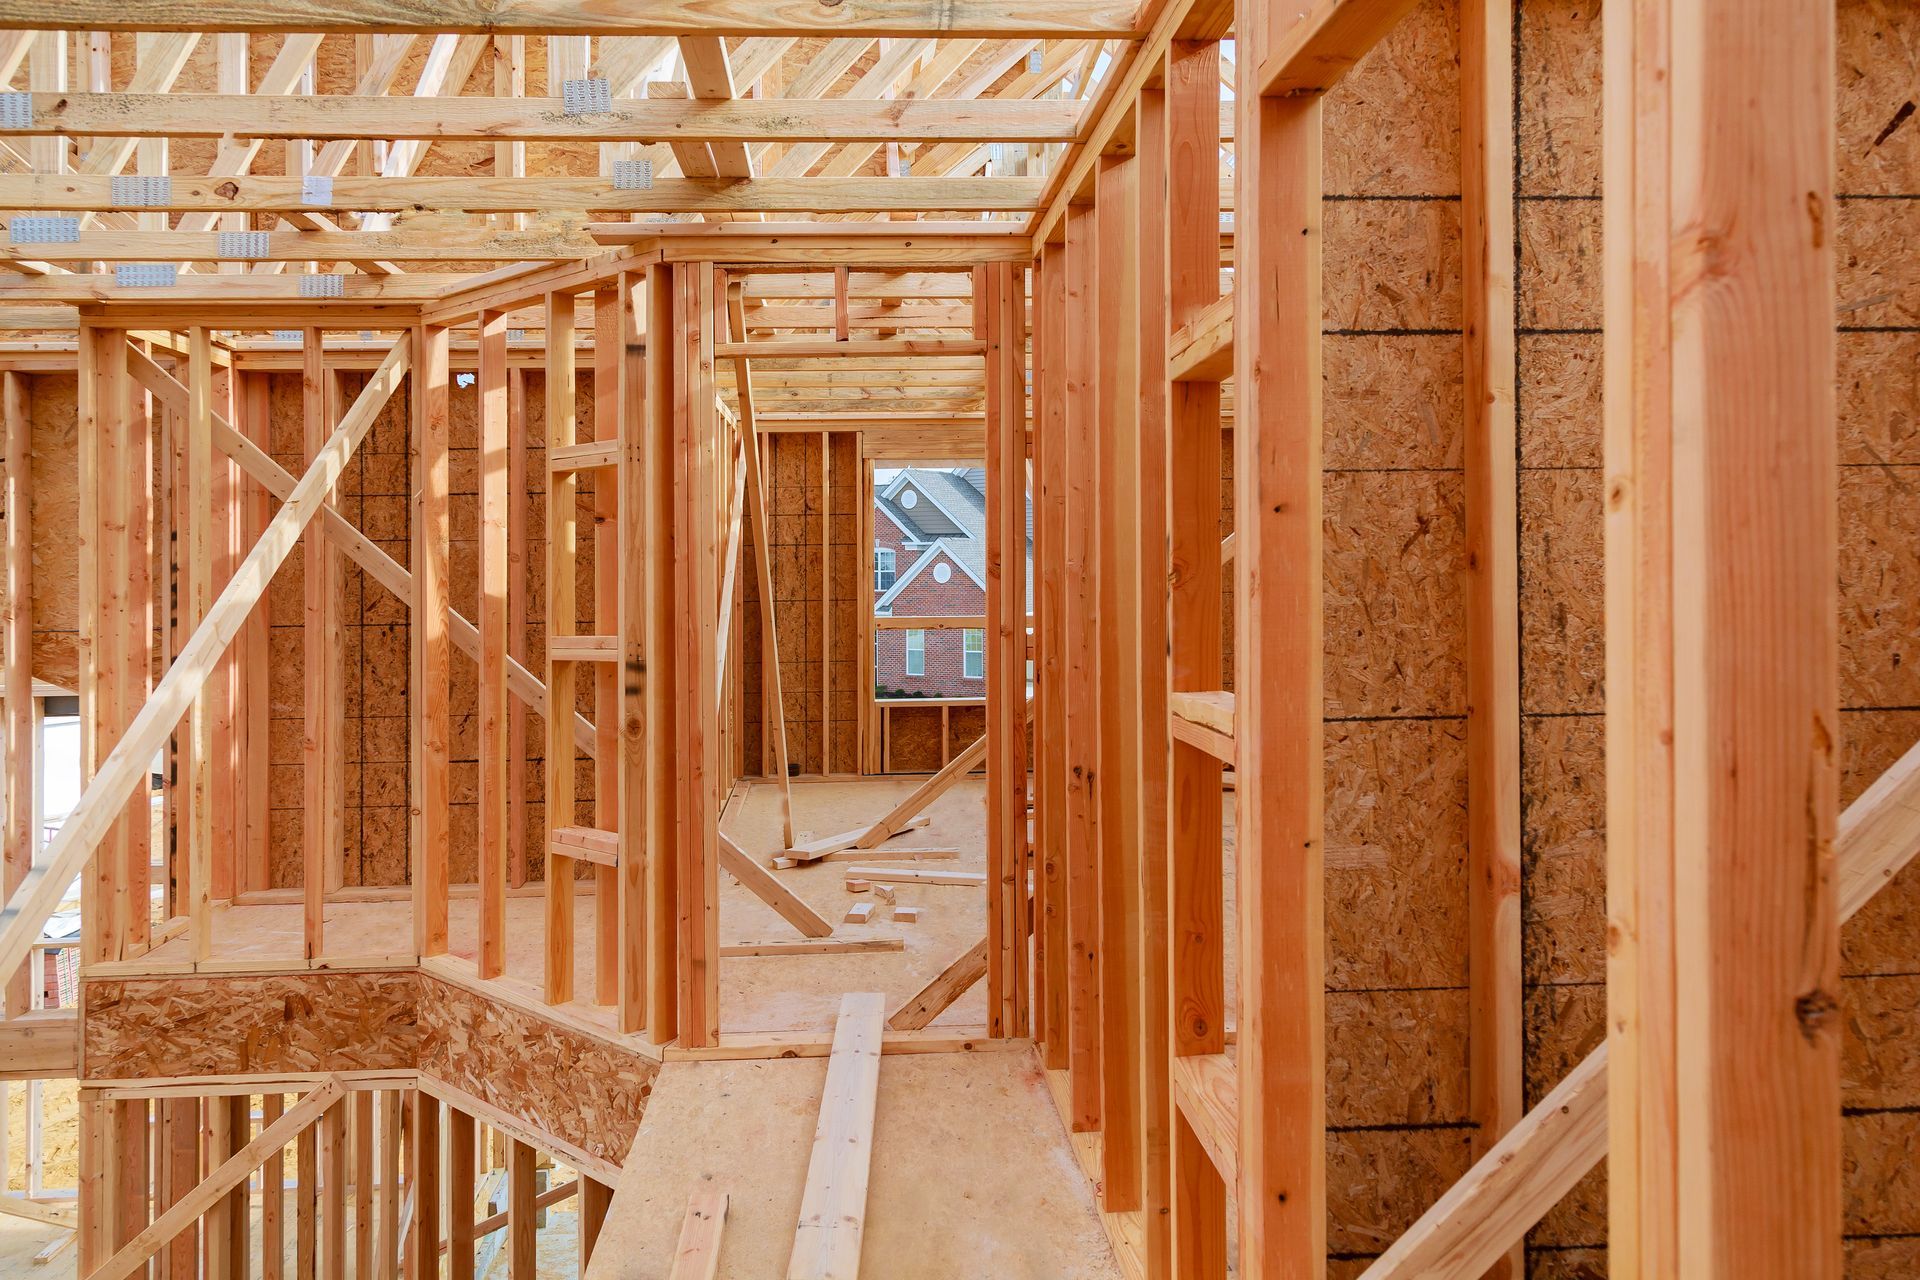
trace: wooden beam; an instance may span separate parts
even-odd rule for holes
[[[888,1018],[887,1027],[896,1030],[914,1030],[926,1027],[986,974],[988,941],[983,937],[900,1005]]]
[[[1243,74],[1240,88],[1266,96],[1326,93],[1415,6],[1416,0],[1314,0],[1303,9],[1295,5],[1262,4],[1258,15],[1259,31],[1251,33],[1244,24],[1236,23],[1241,40],[1259,51],[1257,60],[1243,55],[1241,64],[1255,73],[1251,86]]]
[[[728,836],[720,834],[717,846],[720,864],[744,886],[807,937],[824,938],[833,934],[833,925],[783,884],[765,867],[745,852]]]
[[[39,841],[40,809],[35,753],[40,715],[33,693],[32,656],[32,427],[30,389],[24,376],[10,371],[0,374],[0,413],[4,413],[4,432],[5,586],[3,627],[5,644],[4,687],[0,687],[5,713],[5,793],[4,874],[0,888],[9,898],[20,886],[33,864]],[[29,973],[26,967],[0,972],[0,1000],[9,1018],[17,1018],[31,1007]]]
[[[576,589],[578,472],[551,472],[546,482],[546,582],[547,682],[550,700],[557,706],[573,706],[576,700],[577,676],[575,664],[556,653],[556,643],[578,632]],[[549,452],[576,444],[576,356],[573,338],[576,298],[572,293],[549,293],[546,316],[547,350],[545,385],[546,446]],[[550,843],[545,861],[545,997],[548,1004],[566,1004],[574,995],[574,868],[570,858],[556,856]],[[544,750],[546,815],[549,829],[573,824],[576,799],[576,752],[563,724],[549,716]]]
[[[1831,1278],[1842,1273],[1839,946],[1832,868],[1838,774],[1833,128],[1835,36],[1832,6],[1810,0],[1678,5],[1660,0],[1606,16],[1606,562],[1611,1256],[1646,1274]]]
[[[304,536],[303,558],[302,703],[302,776],[303,784],[302,847],[305,959],[312,960],[324,954],[324,896],[341,885],[344,853],[344,722],[342,592],[339,557],[317,523]],[[303,329],[302,409],[303,449],[309,457],[323,447],[332,429],[334,376],[324,367],[321,330]],[[210,466],[212,439],[211,404],[204,425]]]
[[[1218,109],[1220,54],[1216,41],[1175,41],[1169,46],[1164,81],[1168,190],[1193,193],[1167,205],[1166,316],[1146,320],[1173,330],[1162,366],[1166,371],[1165,511],[1167,572],[1166,697],[1170,731],[1179,729],[1173,703],[1181,692],[1218,689],[1222,681],[1222,566],[1218,552],[1223,451],[1218,382],[1181,380],[1177,335],[1219,308],[1218,201],[1204,198],[1219,187],[1219,150],[1204,136]],[[1226,1023],[1222,772],[1220,760],[1179,740],[1172,734],[1165,798],[1169,1024],[1173,1082],[1214,1080],[1206,1065],[1224,1061]],[[1201,1088],[1184,1093],[1170,1117],[1168,1152],[1172,1193],[1168,1262],[1173,1274],[1193,1280],[1225,1280],[1227,1201],[1233,1165],[1220,1163],[1220,1149],[1237,1147],[1238,1096],[1219,1110],[1205,1110],[1235,1142],[1212,1138],[1187,1098],[1217,1099],[1220,1091]],[[1143,349],[1143,372],[1156,373]]]
[[[630,607],[621,625],[630,663],[637,649],[644,681],[624,738],[626,799],[621,820],[646,833],[644,933],[646,956],[643,1001],[636,992],[622,1018],[631,1020],[636,1006],[644,1010],[648,1034],[658,1044],[678,1036],[681,951],[678,928],[680,893],[675,847],[678,813],[676,707],[682,683],[675,607],[678,596],[675,558],[677,463],[675,416],[679,362],[673,341],[677,295],[673,268],[648,267],[630,310],[644,309],[645,375],[638,378],[629,356],[626,397],[643,396],[645,411],[629,441],[630,457],[622,472],[622,509],[636,516],[627,533],[625,599]]]
[[[449,332],[443,327],[422,325],[416,332],[417,357],[412,388],[415,482],[413,506],[414,597],[410,630],[414,682],[409,700],[412,728],[414,805],[412,871],[415,947],[420,956],[442,955],[448,947],[448,904],[450,849],[450,572],[449,447],[450,409]],[[569,727],[564,718],[555,717],[564,732]]]
[[[986,413],[986,644],[988,1025],[994,1034],[1020,1036],[1028,1034],[1030,905],[1027,807],[1026,658],[1028,528],[1025,273],[1009,264],[993,264],[976,270],[976,332],[985,344],[987,384]]]
[[[1279,19],[1284,6],[1239,5],[1236,152],[1235,337],[1236,431],[1235,681],[1239,770],[1263,784],[1235,791],[1240,960],[1238,1059],[1240,1090],[1238,1271],[1247,1280],[1320,1273],[1326,1256],[1324,929],[1324,779],[1322,563],[1321,104],[1317,96],[1264,97],[1252,72],[1270,47],[1261,18]]]
[[[290,29],[365,32],[454,32],[487,34],[661,36],[695,32],[720,36],[826,35],[909,36],[937,30],[946,36],[1137,39],[1134,6],[1117,0],[1062,0],[1037,13],[1018,12],[981,0],[856,0],[846,13],[784,4],[773,9],[733,3],[718,6],[698,0],[642,0],[614,11],[570,5],[557,0],[511,0],[507,3],[460,0],[425,13],[403,0],[366,0],[297,19],[261,0],[220,0],[190,14],[152,0],[115,5],[99,0],[6,0],[0,7],[0,29],[78,29],[108,31],[163,31],[192,30],[278,32]]]
[[[1101,1122],[1101,1036],[1098,969],[1099,921],[1098,807],[1094,792],[1099,737],[1098,642],[1100,623],[1098,529],[1099,499],[1095,407],[1097,366],[1096,217],[1091,208],[1076,205],[1066,217],[1065,451],[1067,472],[1064,555],[1067,586],[1062,610],[1066,704],[1067,909],[1069,914],[1069,1044],[1070,1128],[1075,1132],[1097,1131]]]
[[[370,380],[224,590],[83,792],[80,800],[37,864],[0,912],[0,973],[10,972],[24,960],[32,942],[138,783],[147,777],[153,755],[170,736],[281,563],[288,556],[405,373],[410,361],[411,338],[403,336]]]
[[[729,1207],[729,1192],[702,1187],[691,1192],[667,1280],[715,1280],[719,1270],[722,1235]]]
[[[1461,12],[1461,164],[1464,279],[1463,387],[1465,439],[1467,632],[1469,1097],[1476,1155],[1487,1152],[1525,1113],[1521,900],[1521,746],[1514,300],[1513,6],[1501,0],[1464,0]],[[1524,1250],[1517,1247],[1488,1273],[1488,1280],[1517,1280],[1525,1270]]]
[[[480,347],[476,384],[479,424],[479,545],[477,549],[479,586],[478,631],[479,646],[477,872],[480,888],[478,973],[484,979],[505,973],[506,897],[509,869],[510,818],[508,764],[509,700],[506,673],[509,651],[509,530],[512,499],[508,483],[509,453],[518,446],[509,432],[509,374],[506,363],[507,318],[499,312],[487,312],[480,319]]]
[[[884,996],[879,993],[846,993],[841,1001],[793,1248],[786,1274],[787,1280],[858,1280],[883,1035]]]
[[[77,1010],[18,1011],[0,1022],[0,1075],[1,1080],[21,1080],[77,1076],[79,1060],[79,1035]]]

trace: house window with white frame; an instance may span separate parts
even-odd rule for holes
[[[984,678],[984,629],[965,629],[963,636],[963,677],[970,680],[980,680]]]
[[[925,643],[926,631],[919,629],[908,629],[906,633],[905,650],[905,674],[909,676],[925,676]]]
[[[876,548],[874,560],[875,574],[875,591],[885,592],[893,586],[896,576],[896,551],[891,548]]]

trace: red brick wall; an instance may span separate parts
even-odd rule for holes
[[[898,629],[877,630],[875,678],[876,690],[895,690],[935,697],[969,697],[985,695],[984,680],[965,678],[963,630],[958,628],[926,631],[926,659],[923,676],[908,676],[905,672],[906,632]],[[949,581],[941,584],[934,579],[932,566],[921,572],[894,600],[890,609],[895,616],[978,616],[984,612],[984,591],[956,565]],[[876,520],[876,533],[890,522]]]

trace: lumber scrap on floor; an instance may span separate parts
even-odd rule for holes
[[[832,924],[784,885],[755,859],[745,853],[730,837],[721,834],[718,846],[720,864],[742,884],[807,937],[824,938],[832,934]]]
[[[983,937],[894,1011],[886,1023],[891,1030],[917,1030],[925,1027],[949,1007],[985,974],[987,963],[987,939]]]
[[[690,1196],[668,1280],[713,1280],[718,1274],[724,1226],[729,1207],[729,1196],[726,1190],[696,1189]]]
[[[859,1271],[883,1034],[884,996],[876,992],[846,994],[842,997],[787,1280],[854,1280]]]

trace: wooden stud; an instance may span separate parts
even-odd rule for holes
[[[1224,1056],[1226,1027],[1222,772],[1220,760],[1186,742],[1172,741],[1166,795],[1168,831],[1167,895],[1170,1043],[1176,1073],[1184,1059]],[[1182,380],[1168,384],[1164,497],[1169,563],[1166,680],[1170,703],[1175,690],[1217,691],[1223,682],[1219,505],[1222,453],[1219,383]],[[1219,151],[1210,135],[1219,97],[1219,45],[1211,41],[1174,41],[1168,48],[1165,77],[1168,190],[1194,193],[1167,205],[1167,326],[1176,331],[1198,318],[1219,296],[1218,202],[1204,196],[1219,189]],[[1228,1182],[1184,1111],[1174,1110],[1169,1147],[1172,1193],[1170,1257],[1173,1273],[1194,1280],[1225,1280]],[[1228,1121],[1237,1135],[1237,1109]]]
[[[716,309],[713,272],[706,263],[676,267],[674,405],[675,450],[680,480],[674,487],[678,699],[675,709],[678,838],[676,846],[677,911],[680,945],[679,1040],[696,1048],[716,1043],[718,1035],[717,807],[713,792],[718,766],[713,673],[719,550],[709,519],[718,499],[717,414],[713,384]]]
[[[529,574],[528,528],[533,516],[527,478],[527,457],[533,445],[527,434],[525,371],[511,368],[507,376],[507,498],[510,508],[507,529],[507,654],[510,661],[524,665],[527,651],[527,585]],[[507,728],[508,864],[509,885],[518,888],[527,882],[527,708],[519,698],[509,699]]]
[[[547,568],[546,630],[550,638],[577,634],[576,563],[578,473],[560,471],[547,476],[546,560]],[[553,714],[546,717],[545,772],[546,816],[550,828],[572,822],[576,800],[576,754],[569,725],[558,709],[576,705],[575,664],[556,659],[548,646],[547,687]],[[576,305],[572,294],[554,293],[547,297],[546,427],[548,451],[576,443],[574,326]],[[549,1004],[564,1004],[574,997],[574,869],[572,859],[556,857],[548,845],[545,876],[545,998]]]
[[[303,537],[304,622],[303,627],[303,873],[305,958],[312,961],[325,953],[325,895],[340,878],[336,864],[344,857],[342,837],[344,725],[341,656],[341,608],[338,555],[315,525]],[[309,459],[316,455],[332,430],[331,377],[324,364],[323,330],[309,327],[303,331],[302,356],[303,449]],[[211,420],[207,425],[210,466]]]
[[[1094,410],[1096,366],[1096,218],[1091,208],[1072,206],[1066,218],[1066,431],[1064,445],[1068,475],[1063,553],[1067,585],[1062,606],[1066,700],[1065,722],[1067,905],[1069,924],[1068,984],[1070,1127],[1077,1133],[1101,1128],[1101,1036],[1099,966],[1099,808],[1095,792],[1100,706],[1098,683],[1100,609],[1099,598],[1097,439]]]
[[[377,1227],[374,1208],[376,1143],[375,1128],[375,1092],[365,1089],[354,1092],[352,1099],[352,1130],[354,1213],[355,1230],[353,1276],[372,1280],[375,1274],[373,1259]]]
[[[1029,916],[1027,820],[1026,661],[1027,468],[1026,463],[1024,272],[1004,263],[976,269],[977,325],[986,345],[987,409],[986,578],[987,689],[988,1025],[992,1034],[1018,1036],[1027,1034]]]
[[[260,1227],[262,1280],[281,1280],[284,1270],[285,1239],[284,1234],[285,1199],[284,1182],[284,1145],[272,1152],[261,1167],[261,1208]],[[261,1116],[263,1134],[271,1131],[284,1113],[284,1095],[270,1092],[262,1095]]]
[[[645,306],[645,374],[629,359],[625,366],[627,409],[644,398],[644,416],[628,443],[628,460],[623,470],[622,509],[633,513],[624,558],[627,576],[623,597],[630,607],[622,627],[629,658],[629,679],[642,681],[623,736],[625,755],[623,820],[646,833],[645,893],[640,932],[646,956],[643,998],[630,998],[626,1020],[643,1010],[650,1039],[660,1044],[679,1033],[679,887],[675,849],[678,806],[675,711],[681,681],[676,630],[675,404],[679,362],[673,337],[677,289],[672,267],[652,266],[630,310]]]
[[[722,1234],[730,1203],[729,1193],[724,1190],[698,1189],[691,1193],[680,1231],[668,1280],[713,1280],[717,1277],[721,1256]]]
[[[345,1280],[348,1274],[347,1231],[348,1210],[347,1187],[349,1161],[347,1120],[349,1107],[344,1098],[332,1106],[316,1126],[320,1140],[319,1163],[321,1183],[320,1238],[321,1274],[324,1280]],[[244,1222],[245,1207],[243,1203],[237,1216]]]
[[[509,375],[507,367],[507,316],[489,311],[480,318],[480,345],[476,387],[480,440],[479,479],[479,648],[477,869],[480,889],[478,974],[485,979],[505,973],[506,907],[512,825],[510,702],[506,680],[510,627],[510,506],[509,457],[518,447],[509,430]]]
[[[1136,699],[1141,657],[1133,642],[1139,609],[1138,497],[1129,468],[1140,437],[1140,261],[1141,163],[1133,157],[1108,157],[1098,165],[1096,182],[1097,256],[1097,342],[1102,356],[1097,380],[1099,517],[1099,610],[1100,728],[1096,785],[1101,851],[1099,911],[1103,1204],[1108,1212],[1136,1210],[1143,1206],[1145,1112],[1140,1067],[1147,1028],[1143,1025],[1142,854],[1141,814],[1133,802],[1140,780],[1130,708]]]
[[[476,1156],[475,1123],[472,1116],[456,1107],[449,1107],[447,1113],[447,1143],[449,1162],[447,1194],[448,1216],[448,1280],[475,1280],[475,1214]]]
[[[1467,576],[1467,672],[1469,947],[1469,1093],[1476,1154],[1485,1154],[1525,1112],[1523,1089],[1519,621],[1513,279],[1513,6],[1498,0],[1464,0],[1461,13],[1461,163],[1464,278],[1464,392]],[[1504,1280],[1524,1274],[1524,1251],[1517,1247],[1487,1278]]]
[[[1839,945],[1833,859],[1838,789],[1834,138],[1835,25],[1832,6],[1803,0],[1681,6],[1659,1],[1605,11],[1607,819],[1610,1259],[1629,1274],[1831,1278],[1842,1274]]]
[[[441,326],[421,326],[417,331],[418,360],[413,379],[416,476],[414,505],[414,600],[410,625],[415,682],[409,702],[413,732],[415,787],[413,898],[416,949],[421,956],[443,955],[447,948],[451,794],[448,763],[450,746],[449,541],[449,331]]]
[[[535,1187],[536,1151],[530,1146],[515,1139],[510,1146],[508,1227],[509,1280],[537,1280],[537,1261]]]
[[[579,1197],[580,1263],[582,1275],[591,1263],[597,1242],[606,1220],[613,1194],[613,1188],[605,1183],[583,1174],[580,1179]]]
[[[441,1102],[423,1090],[414,1089],[412,1093],[411,1120],[412,1160],[412,1185],[409,1200],[413,1210],[411,1233],[412,1272],[416,1280],[433,1280],[438,1276],[443,1192],[440,1151],[441,1131]]]
[[[295,1223],[295,1280],[317,1280],[319,1240],[319,1169],[318,1134],[310,1127],[302,1130],[295,1141],[296,1150]]]
[[[1238,1054],[1240,1093],[1238,1268],[1246,1280],[1319,1273],[1326,1255],[1324,955],[1324,776],[1322,575],[1321,104],[1318,96],[1262,97],[1256,72],[1268,51],[1264,16],[1244,0],[1240,8],[1236,101],[1235,378],[1235,665],[1237,771],[1263,784],[1235,790],[1240,959]]]
[[[399,1270],[401,1243],[401,1159],[404,1106],[402,1091],[388,1088],[380,1093],[378,1119],[380,1151],[379,1155],[378,1240],[380,1280],[396,1280]]]
[[[596,823],[604,830],[618,830],[621,819],[618,790],[622,682],[619,639],[620,540],[617,476],[602,468],[593,475],[595,630],[613,641],[613,659],[593,668],[597,738],[594,779]],[[594,294],[594,441],[618,448],[621,400],[619,369],[625,358],[621,342],[623,298],[617,279],[602,285]],[[616,866],[603,864],[595,867],[595,1002],[606,1006],[618,1004],[621,972],[619,871]]]
[[[5,795],[4,878],[0,880],[0,891],[10,898],[24,880],[33,863],[38,841],[40,810],[35,758],[38,718],[32,675],[32,427],[30,390],[25,376],[8,370],[0,375],[0,406],[4,413],[5,448],[4,503],[6,517],[4,625],[5,658],[4,687],[0,692],[5,704]],[[0,979],[6,1016],[16,1017],[31,1007],[29,973],[24,965]]]

